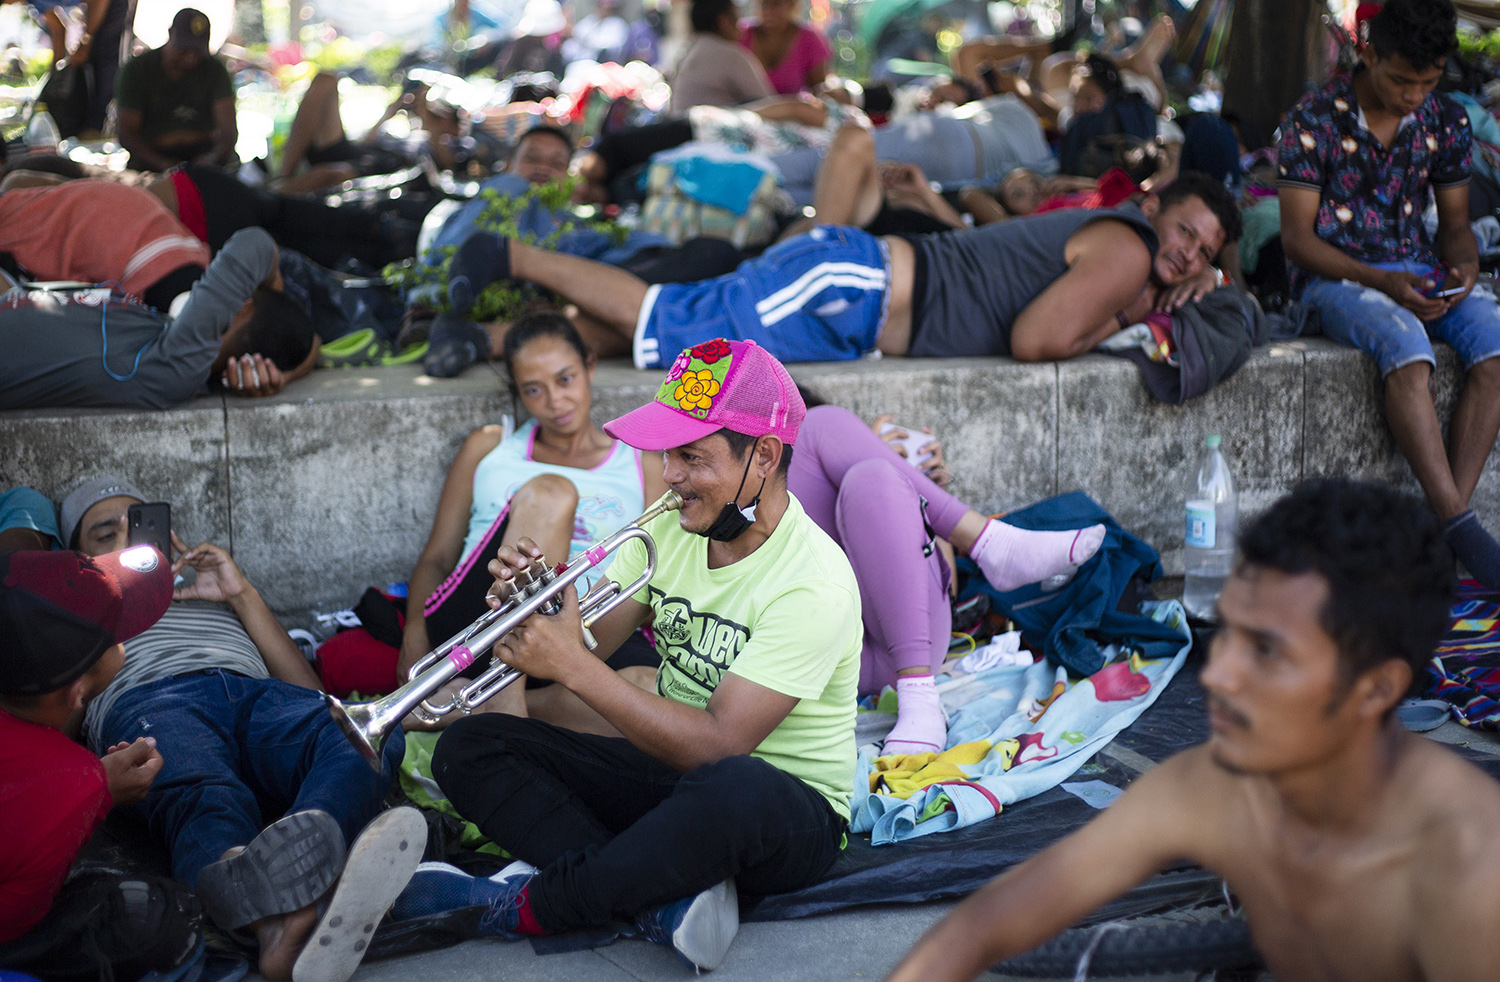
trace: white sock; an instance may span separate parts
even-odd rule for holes
[[[896,683],[898,706],[898,721],[885,740],[882,749],[883,755],[902,754],[941,753],[946,747],[947,734],[946,722],[932,674],[898,676]]]
[[[1105,536],[1105,526],[1101,524],[1078,530],[1056,531],[1038,531],[1021,529],[998,520],[989,520],[968,552],[994,589],[1008,591],[1074,570],[1097,552]]]

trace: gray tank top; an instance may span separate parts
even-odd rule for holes
[[[1011,327],[1018,314],[1069,268],[1065,256],[1066,243],[1082,226],[1103,219],[1124,221],[1138,232],[1154,258],[1158,244],[1155,232],[1139,208],[1132,204],[1110,210],[1070,209],[968,229],[916,237],[912,240],[918,256],[917,290],[912,357],[1009,356]]]

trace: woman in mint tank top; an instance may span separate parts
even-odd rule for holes
[[[507,334],[503,353],[513,396],[531,418],[507,436],[500,425],[483,425],[468,436],[449,469],[430,536],[411,575],[403,642],[397,669],[402,680],[410,664],[475,620],[485,609],[484,596],[493,579],[486,568],[500,546],[528,536],[541,547],[549,565],[573,556],[642,513],[646,503],[665,493],[660,456],[643,454],[606,436],[591,417],[594,358],[567,317],[546,310],[521,317]],[[484,708],[533,715],[576,729],[610,732],[600,718],[560,686],[543,687],[511,685]],[[642,677],[631,679],[646,688],[654,684],[654,653],[643,641],[636,652],[628,643],[610,662]]]

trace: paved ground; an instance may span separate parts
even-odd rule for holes
[[[803,982],[883,978],[909,947],[927,929],[955,906],[951,901],[917,905],[882,905],[792,921],[747,924],[743,927],[724,965],[712,974],[713,982]],[[605,948],[539,957],[528,943],[475,941],[444,950],[374,962],[361,967],[352,982],[464,982],[481,979],[509,982],[624,982],[688,980],[694,973],[667,950],[646,941],[620,940]],[[1500,747],[1493,735],[1468,730],[1451,722],[1429,735],[1445,743],[1466,745],[1499,757]],[[1190,982],[1191,974],[1147,977],[1143,982]],[[1005,982],[1002,976],[986,975],[984,979]]]

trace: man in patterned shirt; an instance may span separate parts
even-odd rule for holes
[[[1295,296],[1319,310],[1325,335],[1374,356],[1385,382],[1385,408],[1394,437],[1443,523],[1447,541],[1472,575],[1489,586],[1500,586],[1500,545],[1480,524],[1468,504],[1500,426],[1500,310],[1488,287],[1475,287],[1479,254],[1468,221],[1471,133],[1464,109],[1435,90],[1455,41],[1455,12],[1450,0],[1390,0],[1371,21],[1362,66],[1303,98],[1283,121],[1279,153],[1282,236]],[[1453,346],[1467,372],[1465,388],[1453,415],[1446,449],[1430,386],[1434,359],[1429,334]],[[1434,243],[1421,221],[1431,190],[1436,199],[1439,229]]]

